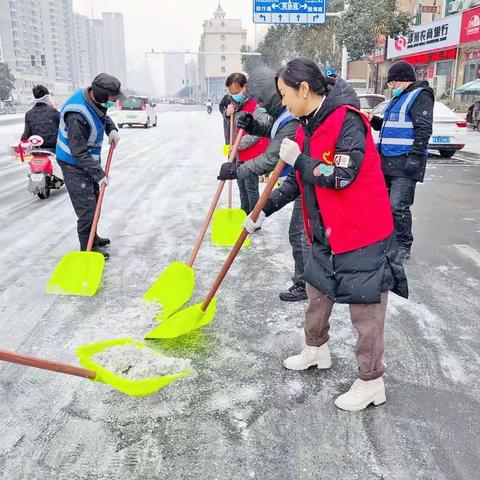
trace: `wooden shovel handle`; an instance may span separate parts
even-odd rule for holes
[[[232,249],[223,266],[216,278],[212,287],[201,306],[201,310],[205,312],[216,293],[243,244],[249,233],[243,228],[241,233],[237,241]],[[271,193],[285,165],[286,164],[280,159],[270,177],[267,184],[250,216],[253,221],[257,220],[262,210],[266,204]]]
[[[217,205],[225,184],[225,181],[220,181],[204,221],[202,225],[201,229],[197,237],[190,257],[187,263],[188,266],[192,267],[194,263],[204,238],[212,217]]]
[[[234,158],[236,153],[232,156],[234,137],[234,125],[235,113],[233,113],[230,117],[230,131],[229,140],[230,148],[229,157],[229,161],[232,162]],[[233,193],[232,182],[230,179],[228,182],[228,209],[232,208],[233,198]]]
[[[187,263],[188,266],[192,267],[198,254],[200,248],[213,215],[224,187],[226,181],[220,181],[211,203],[211,204],[196,240],[190,257]],[[234,158],[240,142],[241,138],[243,135],[243,129],[237,133],[237,140],[232,148],[231,152],[233,152],[233,158]],[[234,131],[231,128],[232,136]],[[230,185],[231,187],[231,180]]]
[[[106,185],[102,184],[100,187],[99,196],[97,202],[96,208],[92,225],[87,246],[86,251],[91,251],[92,250],[99,219],[105,191]],[[107,159],[105,170],[106,176],[108,177],[114,149],[115,149],[115,145],[113,142],[110,146]]]
[[[86,378],[93,380],[96,378],[96,372],[71,365],[38,358],[18,353],[0,349],[0,360],[12,363],[24,365],[42,369],[76,376]]]

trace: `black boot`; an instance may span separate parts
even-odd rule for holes
[[[95,235],[94,246],[104,247],[109,245],[110,243],[110,239],[106,238],[99,237],[98,235]]]
[[[305,282],[295,282],[295,284],[287,290],[280,293],[279,296],[281,300],[286,301],[301,301],[307,299],[306,287]]]

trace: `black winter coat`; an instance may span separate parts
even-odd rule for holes
[[[337,255],[332,253],[325,230],[315,192],[315,185],[325,188],[338,189],[346,189],[356,179],[364,158],[366,133],[364,123],[356,112],[347,112],[334,154],[347,155],[351,158],[347,168],[336,168],[334,174],[329,176],[315,176],[312,171],[318,166],[320,161],[310,156],[310,137],[328,115],[341,105],[349,105],[359,108],[359,101],[355,92],[343,80],[337,79],[335,86],[329,88],[324,103],[318,112],[300,119],[306,134],[304,150],[295,163],[295,168],[281,187],[273,191],[264,209],[267,217],[300,195],[300,190],[295,174],[296,170],[300,173],[305,193],[305,201],[312,229],[313,239],[310,258],[307,263],[303,277],[307,282],[328,296],[333,302],[351,304],[363,304],[380,303],[380,293],[391,290],[405,297],[408,297],[408,286],[402,265],[396,261],[397,247],[394,233],[384,240],[360,249]]]
[[[42,102],[36,104],[33,108],[26,112],[25,117],[25,127],[22,135],[22,139],[26,140],[33,135],[38,135],[42,137],[44,141],[42,147],[47,148],[54,149],[56,146],[60,117],[60,113],[52,106]]]
[[[418,181],[423,182],[426,168],[427,158],[424,153],[425,149],[427,148],[432,131],[434,100],[434,93],[427,81],[419,81],[410,85],[398,98],[409,93],[413,90],[420,87],[425,89],[417,97],[411,107],[410,112],[414,129],[414,142],[410,154],[393,157],[386,157],[382,155],[382,168],[384,175],[395,177],[411,178]],[[417,169],[411,173],[406,173],[404,169],[409,156],[418,157],[420,161]],[[382,117],[373,117],[371,121],[372,128],[378,131],[382,129],[383,121]]]

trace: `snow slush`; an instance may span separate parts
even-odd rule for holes
[[[156,353],[149,348],[141,348],[131,344],[126,345],[116,346],[104,350],[93,356],[92,360],[99,365],[120,376],[129,380],[143,380],[168,375],[174,375],[191,368],[191,361],[172,357],[167,357]]]

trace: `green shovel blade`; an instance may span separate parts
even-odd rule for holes
[[[143,397],[152,394],[176,380],[190,374],[192,370],[186,370],[174,375],[168,375],[149,379],[139,380],[130,380],[122,377],[99,365],[93,361],[91,357],[100,352],[111,347],[129,344],[133,344],[139,348],[148,348],[147,346],[132,339],[124,338],[125,339],[111,340],[85,345],[77,348],[76,352],[82,366],[90,370],[93,370],[97,375],[94,381],[102,382],[111,386],[125,394],[136,397]],[[160,353],[152,349],[152,352],[161,356]]]
[[[160,324],[160,325],[145,335],[145,339],[161,339],[174,338],[198,329],[207,325],[213,320],[215,314],[217,299],[214,297],[205,312],[201,310],[201,303],[196,304],[180,311],[165,319]]]
[[[214,212],[212,224],[211,244],[217,246],[234,246],[242,231],[243,225],[246,219],[246,213],[240,209],[219,209]],[[244,246],[250,246],[250,236],[244,241]]]
[[[149,302],[155,301],[159,303],[163,306],[162,312],[162,316],[167,317],[171,315],[187,302],[189,301],[193,293],[195,285],[195,277],[193,269],[189,266],[180,262],[174,262],[165,269],[152,285],[148,291],[144,294],[143,299]]]
[[[95,252],[78,251],[80,252],[70,252],[63,257],[57,266],[45,290],[47,294],[66,295],[93,296],[97,291],[101,281],[104,268],[105,258],[101,253]]]

